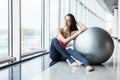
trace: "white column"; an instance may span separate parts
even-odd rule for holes
[[[118,30],[118,38],[120,41],[120,0],[118,0],[118,27],[119,25]]]
[[[114,46],[113,59],[113,68],[116,69],[117,65],[117,45],[118,31],[118,9],[115,8],[114,11],[113,24],[113,33],[114,41],[114,45],[115,47]]]
[[[116,69],[117,65],[117,57],[118,53],[117,55],[118,49],[118,41],[115,39],[113,39],[114,43],[114,49],[112,59],[113,57],[113,69]]]
[[[118,42],[118,46],[117,49],[118,47],[117,51],[118,49],[117,54],[118,52],[117,57],[117,69],[116,72],[117,70],[116,76],[117,74],[116,79],[116,80],[120,80],[120,42]]]
[[[118,32],[118,9],[114,9],[114,13],[113,22],[113,37],[115,38],[119,37],[117,36]]]
[[[118,45],[118,49],[117,62],[117,76],[116,80],[120,80],[120,22],[119,24],[120,20],[120,0],[118,0],[118,41],[119,39]]]

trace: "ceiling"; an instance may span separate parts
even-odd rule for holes
[[[114,14],[114,9],[117,8],[118,8],[118,0],[97,0],[97,1],[101,6],[104,10],[112,14]]]

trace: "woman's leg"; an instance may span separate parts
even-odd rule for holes
[[[73,55],[73,57],[81,62],[86,66],[90,65],[88,61],[81,55],[76,51],[71,49],[72,48],[68,48],[67,51],[72,57]]]
[[[68,53],[65,48],[62,47],[59,43],[57,39],[58,38],[54,38],[52,41],[52,45],[54,45],[54,47],[58,52],[62,54],[62,56],[63,56],[69,60],[71,64],[72,63],[76,61],[68,54]],[[51,46],[51,48],[52,48],[52,47]],[[53,51],[52,50],[52,52],[53,52]]]
[[[57,62],[61,60],[61,56],[62,56],[56,49],[54,45],[54,37],[51,42],[50,49],[50,59],[51,57],[52,61],[56,61]]]
[[[86,60],[88,59],[86,59],[76,51],[71,49],[70,47],[68,50],[67,48],[68,53],[76,59],[82,62],[86,67],[86,71],[89,71],[87,72],[92,71],[93,71],[93,67],[91,67],[88,61]]]
[[[54,45],[54,39],[52,39],[50,47],[50,57],[52,61],[50,62],[49,66],[52,66],[61,60],[62,55],[57,51]]]

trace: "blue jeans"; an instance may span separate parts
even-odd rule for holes
[[[75,62],[75,60],[70,56],[72,56],[76,59],[82,62],[85,66],[89,65],[89,62],[81,55],[76,51],[72,49],[71,48],[67,49],[61,46],[58,41],[57,38],[53,38],[51,42],[50,51],[50,58],[54,61],[65,61],[67,58],[70,62],[71,63]]]

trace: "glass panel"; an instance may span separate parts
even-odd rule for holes
[[[21,0],[21,45],[22,53],[32,51],[40,50],[41,48],[41,0]]]
[[[58,27],[58,18],[59,20],[58,15],[58,8],[59,10],[58,5],[58,0],[51,0],[50,3],[50,38],[54,37],[55,35],[56,28]]]
[[[60,10],[60,25],[64,25],[63,20],[64,22],[65,10],[65,0],[59,0],[61,1]]]
[[[4,56],[8,56],[8,0],[0,0],[0,59],[2,57],[3,59]]]

